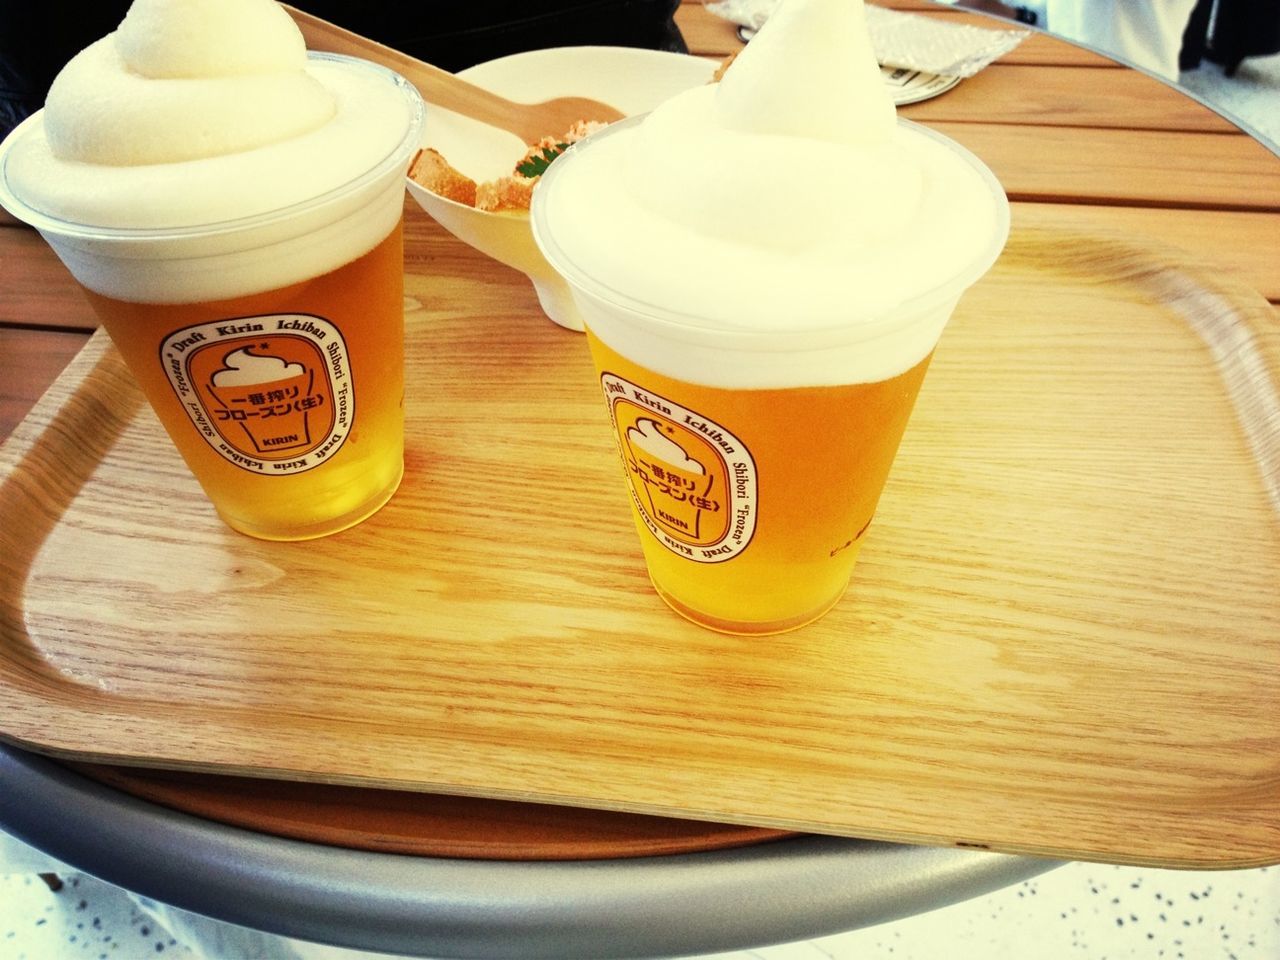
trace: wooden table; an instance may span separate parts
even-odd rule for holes
[[[1280,302],[1280,263],[1276,256],[1276,238],[1280,236],[1280,157],[1216,113],[1166,83],[1117,64],[1105,56],[1035,32],[1012,53],[939,98],[902,108],[903,116],[930,124],[972,150],[991,166],[1012,200],[1014,230],[1037,227],[1082,231],[1120,231],[1173,244],[1216,265],[1274,303]],[[6,218],[0,224],[0,353],[5,374],[0,380],[0,439],[6,438],[97,329],[96,319],[69,275],[38,234]],[[406,271],[446,269],[461,276],[486,277],[512,305],[537,311],[533,293],[522,276],[497,266],[451,236],[411,202],[406,204]],[[741,48],[734,26],[707,13],[700,2],[685,2],[677,17],[692,53],[719,57]],[[1004,26],[982,16],[920,0],[895,0],[887,5],[952,21]]]

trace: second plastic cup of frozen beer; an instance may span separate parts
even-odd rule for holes
[[[75,276],[163,425],[221,517],[240,532],[264,539],[295,540],[326,535],[354,525],[377,511],[394,494],[403,474],[403,211],[405,170],[419,142],[423,116],[422,98],[404,79],[376,65],[342,56],[306,55],[296,29],[275,4],[262,4],[252,30],[224,19],[253,6],[205,4],[209,32],[224,31],[234,42],[174,58],[154,46],[154,37],[198,12],[195,6],[135,5],[121,30],[87,49],[63,71],[44,110],[15,129],[0,152],[0,203],[38,229]],[[67,106],[65,85],[98,91],[123,115],[104,121],[98,104]],[[118,69],[124,56],[134,56],[143,66]]]
[[[1008,201],[982,162],[945,137],[896,118],[868,40],[861,4],[850,0],[785,0],[715,84],[681,93],[645,117],[623,121],[574,146],[551,165],[535,192],[530,216],[536,240],[551,264],[566,278],[580,309],[616,440],[650,579],[667,604],[696,623],[727,632],[759,635],[792,629],[822,616],[845,591],[934,350],[959,296],[996,260],[1008,233]]]
[[[623,121],[557,160],[539,185],[532,211],[535,233],[547,258],[567,278],[585,320],[587,336],[621,458],[649,576],[659,595],[677,612],[704,626],[730,633],[765,634],[786,631],[816,620],[837,602],[846,588],[940,334],[962,292],[996,259],[1008,230],[1003,192],[979,162],[960,151],[988,183],[992,206],[1000,212],[990,237],[961,273],[879,314],[861,310],[855,289],[848,292],[845,323],[813,325],[800,299],[774,329],[731,327],[636,298],[597,281],[562,241],[556,201],[561,182],[575,177],[575,161],[631,122]]]

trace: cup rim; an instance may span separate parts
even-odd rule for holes
[[[603,139],[642,123],[647,114],[622,119],[570,146],[540,177],[531,201],[530,220],[535,242],[551,266],[577,291],[622,310],[641,315],[670,334],[750,341],[777,340],[779,331],[710,323],[700,316],[662,306],[624,292],[599,281],[585,273],[556,240],[547,220],[547,198],[575,155],[589,151]],[[829,323],[787,327],[785,331],[789,341],[798,345],[808,335],[826,341],[855,333],[857,340],[870,340],[889,334],[942,304],[953,301],[990,269],[1006,245],[1010,227],[1009,200],[1001,184],[982,160],[949,137],[920,124],[898,116],[897,123],[944,146],[965,160],[988,188],[994,204],[995,224],[988,247],[948,280],[922,292],[876,310],[874,316],[854,324]]]
[[[319,209],[376,182],[400,165],[405,157],[418,146],[425,121],[425,105],[416,87],[395,71],[362,58],[339,54],[308,51],[308,60],[335,62],[383,74],[395,84],[411,109],[405,133],[400,142],[362,174],[311,198],[249,216],[185,226],[151,227],[112,227],[77,223],[45,212],[24,202],[11,188],[8,179],[8,162],[12,148],[23,138],[25,129],[39,121],[43,109],[24,119],[0,144],[0,205],[18,219],[41,232],[72,240],[170,241],[176,239],[197,239],[237,233],[291,220],[308,211]]]

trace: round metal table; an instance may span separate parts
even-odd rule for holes
[[[530,862],[443,859],[367,852],[290,840],[219,824],[146,802],[78,775],[53,760],[0,744],[0,826],[23,841],[88,874],[166,904],[265,932],[356,949],[433,957],[607,958],[671,956],[734,950],[828,935],[913,915],[1006,887],[1061,865],[1053,860],[807,835],[723,851],[613,860]]]

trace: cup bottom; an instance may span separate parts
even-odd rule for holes
[[[743,636],[763,636],[780,634],[798,629],[816,621],[824,616],[840,601],[848,587],[848,580],[829,598],[809,610],[791,617],[766,621],[737,621],[707,614],[685,604],[663,588],[651,577],[651,582],[658,595],[673,611],[693,623],[720,633]]]
[[[402,463],[389,484],[357,507],[338,516],[310,523],[293,523],[285,527],[277,526],[271,527],[234,517],[218,510],[219,517],[232,529],[257,539],[281,542],[289,542],[315,539],[338,533],[356,526],[373,515],[389,502],[398,489],[403,479],[404,469]]]

